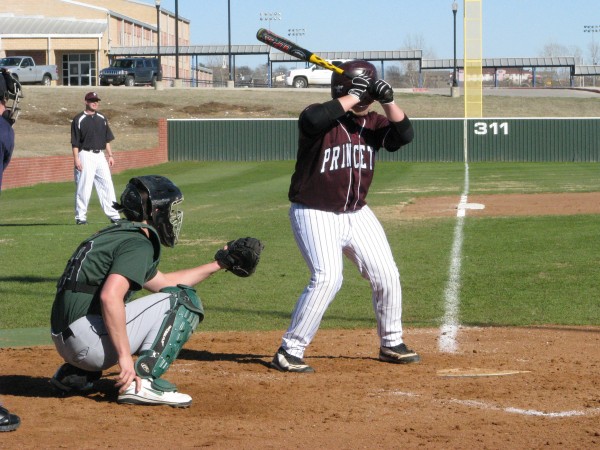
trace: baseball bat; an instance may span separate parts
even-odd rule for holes
[[[261,28],[258,31],[256,36],[258,40],[282,52],[306,62],[310,62],[339,74],[347,76],[341,68],[332,64],[319,56],[301,47],[295,43],[274,33],[269,30]]]

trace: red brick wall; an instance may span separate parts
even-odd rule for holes
[[[13,158],[3,175],[2,190],[20,187],[31,186],[41,183],[70,181],[74,179],[73,156],[68,155],[27,158]],[[131,169],[153,166],[168,162],[167,133],[167,119],[160,119],[158,125],[158,147],[149,149],[124,151],[115,153],[115,164],[111,172],[116,173]]]

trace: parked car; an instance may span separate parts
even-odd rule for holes
[[[331,71],[320,66],[313,64],[307,68],[299,69],[293,69],[287,72],[285,78],[285,84],[288,86],[292,86],[296,88],[305,88],[311,85],[330,85],[332,73]],[[337,66],[349,60],[328,60],[332,64]]]
[[[160,70],[157,58],[123,58],[113,60],[110,67],[100,70],[100,83],[102,86],[115,85],[122,85],[129,86],[149,84],[155,86]]]
[[[31,56],[11,56],[11,57],[0,58],[0,68],[4,68],[10,71],[13,77],[18,80],[21,84],[32,83],[39,83],[46,86],[50,85],[53,80],[58,80],[58,71],[56,65],[37,65]]]

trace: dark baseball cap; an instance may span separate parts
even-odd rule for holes
[[[96,92],[90,92],[86,94],[85,99],[86,102],[99,101],[101,100],[98,96]]]

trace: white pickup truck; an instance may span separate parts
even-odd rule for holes
[[[285,84],[288,86],[292,86],[296,88],[305,88],[311,85],[331,85],[331,77],[333,72],[317,65],[314,64],[304,69],[293,69],[287,72],[285,78]],[[332,64],[337,66],[349,60],[328,60]]]
[[[46,86],[50,85],[52,80],[57,80],[58,76],[57,65],[36,65],[32,57],[26,56],[12,56],[10,57],[0,58],[0,68],[5,68],[10,71],[14,78],[16,78],[21,84],[30,83],[39,83]]]

